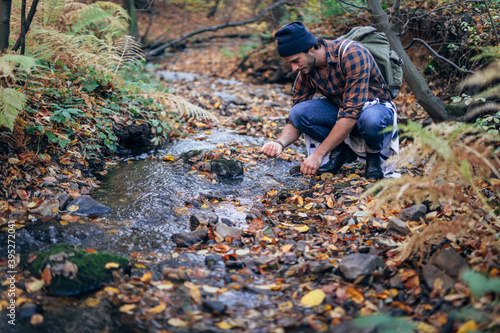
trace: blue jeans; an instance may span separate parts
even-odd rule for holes
[[[301,132],[309,136],[316,141],[321,142],[328,136],[338,119],[338,108],[331,102],[327,98],[309,100],[295,105],[289,112],[289,120],[292,125]],[[373,153],[379,152],[390,144],[391,136],[391,131],[380,133],[386,128],[393,125],[393,115],[392,111],[383,105],[374,105],[364,110],[361,114],[356,124],[351,132],[351,136],[359,136],[363,138],[366,143],[368,152]]]

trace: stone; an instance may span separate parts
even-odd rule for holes
[[[32,211],[35,214],[37,214],[47,218],[53,217],[57,215],[59,211],[59,202],[57,201],[45,201],[38,207]]]
[[[307,266],[310,272],[314,274],[319,274],[327,271],[331,271],[334,267],[329,260],[323,260],[321,261],[311,261],[307,262]]]
[[[59,206],[59,210],[66,210],[67,207],[72,198],[70,194],[66,192],[63,192],[58,198]]]
[[[385,266],[385,263],[382,258],[376,255],[360,253],[349,255],[343,258],[341,263],[339,264],[339,268],[342,273],[346,279],[350,280],[354,280],[361,276],[369,274],[377,269]]]
[[[48,268],[51,273],[51,281],[49,285],[45,287],[48,292],[56,296],[72,296],[101,288],[107,283],[113,281],[115,275],[124,272],[130,272],[130,267],[127,258],[109,253],[105,252],[98,252],[90,253],[71,244],[59,244],[50,249],[42,252],[34,253],[36,258],[28,267],[29,271],[35,276],[39,277]],[[105,267],[109,263],[113,263],[113,267]]]
[[[41,311],[41,309],[37,304],[33,303],[24,303],[21,307],[19,311],[19,317],[22,319],[27,319],[31,318],[34,314],[42,312]]]
[[[211,254],[213,255],[209,255],[205,258],[205,262],[206,266],[210,269],[223,268],[225,267],[222,256],[217,254]]]
[[[178,269],[165,266],[162,269],[162,273],[165,279],[171,280],[174,281],[189,281],[190,279],[186,270],[184,270]]]
[[[189,220],[190,224],[190,229],[193,231],[197,229],[200,225],[203,225],[207,227],[211,226],[213,227],[218,222],[219,218],[217,215],[213,214],[205,214],[198,213],[191,215],[191,216]]]
[[[389,286],[392,288],[399,289],[403,289],[404,287],[402,280],[398,277],[392,277],[389,281]]]
[[[71,212],[72,215],[79,216],[90,216],[101,215],[109,213],[113,210],[112,209],[98,202],[87,195],[82,195],[72,200],[68,205],[68,210],[72,206],[76,206],[78,207],[77,211]]]
[[[348,333],[346,332],[353,333],[377,333],[378,331],[376,327],[376,324],[373,324],[373,326],[362,328],[356,327],[358,326],[351,321],[346,321],[334,326],[330,332],[333,333]]]
[[[285,252],[279,256],[279,261],[283,263],[283,264],[292,265],[296,264],[297,262],[297,255],[293,252]]]
[[[202,307],[203,311],[213,314],[223,314],[226,312],[226,308],[225,304],[219,301],[214,301],[210,300],[202,303]]]
[[[241,178],[244,173],[243,165],[241,161],[234,159],[225,159],[221,158],[219,159],[215,159],[208,161],[203,164],[202,169],[207,171],[211,173],[215,173],[218,178],[226,179],[230,179]]]
[[[447,248],[436,251],[430,259],[429,263],[437,267],[453,278],[457,278],[463,271],[469,268],[469,267],[465,259],[461,256],[452,248]]]
[[[402,209],[400,215],[401,220],[405,222],[408,221],[420,221],[420,217],[424,218],[427,212],[427,208],[428,207],[423,204],[418,204],[420,205],[415,205],[408,208]]]
[[[395,217],[390,217],[388,222],[387,229],[390,230],[394,230],[405,235],[409,234],[410,232],[409,228],[407,227],[406,222],[402,221],[402,220]]]
[[[208,230],[206,229],[198,229],[198,230],[190,232],[185,232],[173,234],[171,237],[172,241],[179,247],[190,247],[190,246],[199,242],[205,241],[208,237]]]
[[[114,131],[119,140],[120,146],[126,149],[140,149],[151,145],[150,136],[150,131],[147,123],[142,123],[140,124],[133,124],[124,126],[118,125]]]
[[[239,270],[244,268],[245,267],[245,263],[240,260],[227,260],[225,264],[226,264],[226,269],[229,270],[233,269],[235,270]]]
[[[431,264],[426,264],[423,269],[423,277],[425,282],[429,289],[433,290],[435,280],[439,278],[443,281],[443,289],[450,289],[454,288],[454,282],[452,278],[437,267]]]
[[[203,154],[205,152],[202,150],[191,150],[180,154],[178,160],[180,160],[184,163],[195,164],[190,160]]]
[[[238,237],[242,235],[242,229],[234,227],[229,226],[223,223],[218,223],[215,227],[214,229],[219,235],[225,239],[227,237],[233,238],[234,237]]]

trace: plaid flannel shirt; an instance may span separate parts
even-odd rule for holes
[[[314,69],[308,76],[299,72],[294,84],[294,90],[293,105],[312,99],[314,95],[317,91],[334,103],[339,110],[338,117],[359,118],[365,102],[377,99],[384,101],[390,100],[389,94],[381,88],[370,86],[369,82],[385,83],[384,79],[373,57],[365,47],[359,43],[355,42],[351,43],[349,47],[343,51],[342,70],[340,71],[338,67],[338,52],[341,41],[325,41],[326,53],[328,68],[328,77],[325,83]]]

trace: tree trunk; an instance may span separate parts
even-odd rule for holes
[[[27,29],[26,10],[26,0],[22,0],[21,17],[21,30],[20,34],[21,38],[21,49],[20,54],[23,55],[25,54],[25,41]]]
[[[34,16],[36,12],[39,0],[33,0],[31,6],[30,11],[26,20],[25,24],[25,28],[24,35],[22,31],[21,33],[12,49],[13,51],[17,51],[21,45],[21,42],[23,38],[25,38],[26,35],[29,30],[31,24]]]
[[[8,48],[9,44],[10,26],[11,8],[12,4],[12,0],[0,0],[0,52],[4,52]]]
[[[134,0],[123,0],[123,6],[127,11],[130,17],[129,35],[133,36],[137,39],[139,36],[138,26],[137,13],[136,7],[134,3]]]
[[[404,62],[403,67],[403,72],[404,78],[410,88],[415,95],[418,102],[430,116],[434,122],[439,122],[453,120],[457,120],[446,112],[445,108],[446,104],[436,96],[429,88],[425,80],[413,64],[408,56],[405,52],[397,33],[389,22],[389,18],[381,7],[379,0],[367,0],[368,8],[376,24],[378,29],[385,33],[391,46],[402,58]]]

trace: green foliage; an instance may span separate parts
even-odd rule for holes
[[[499,294],[500,292],[500,278],[488,278],[481,274],[477,272],[472,270],[468,270],[461,274],[461,278],[467,283],[473,295],[477,297],[481,297],[490,291]]]
[[[23,108],[26,102],[26,96],[25,94],[14,89],[8,88],[0,88],[0,126],[5,126],[12,131],[14,126],[15,121],[19,113]]]
[[[480,118],[477,118],[475,123],[474,125],[480,128],[481,128],[487,132],[494,135],[498,135],[499,134],[500,126],[500,111],[499,111],[495,113],[495,114]]]
[[[386,333],[412,333],[416,329],[416,325],[410,321],[406,319],[398,318],[391,316],[387,314],[380,314],[378,315],[373,315],[354,319],[353,322],[354,326],[361,329],[368,328],[375,329],[376,327],[377,332]]]

